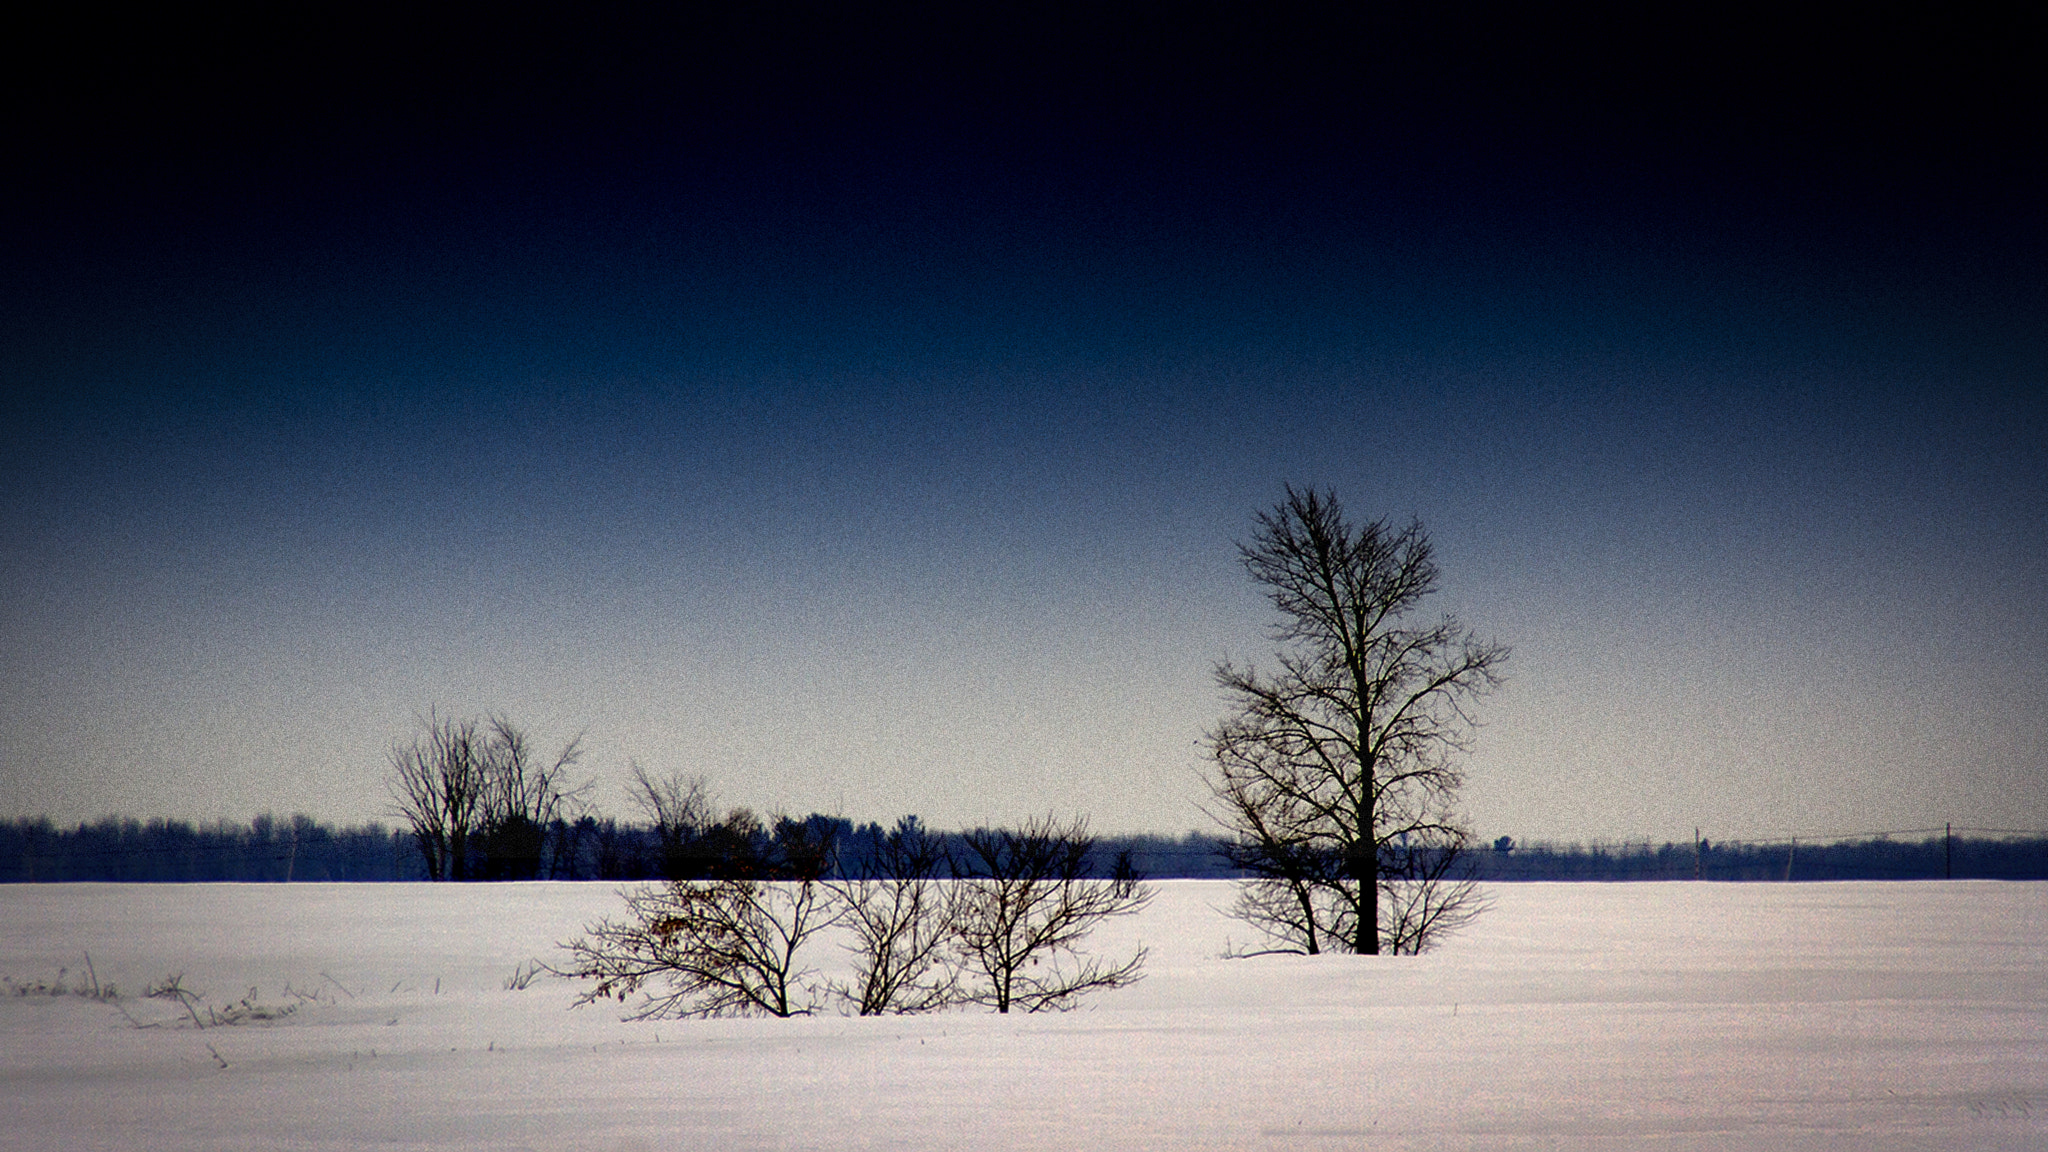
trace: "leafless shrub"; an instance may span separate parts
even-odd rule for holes
[[[1028,821],[1021,830],[979,830],[964,835],[964,858],[956,861],[951,920],[957,953],[973,981],[962,998],[1006,1013],[1016,1006],[1028,1012],[1068,1009],[1087,992],[1124,987],[1141,978],[1145,949],[1120,964],[1110,964],[1082,953],[1080,942],[1106,919],[1135,913],[1150,903],[1154,891],[1131,875],[1110,879],[1090,878],[1088,860],[1093,844],[1083,819],[1065,825],[1050,817]]]
[[[1064,825],[1049,817],[1016,830],[979,831],[964,836],[965,853],[954,860],[912,820],[901,823],[857,878],[834,879],[835,850],[825,822],[777,819],[772,833],[749,821],[750,853],[739,859],[754,875],[688,880],[622,892],[627,914],[586,926],[584,935],[562,945],[570,959],[552,974],[593,982],[576,1004],[643,996],[627,1018],[808,1015],[833,996],[861,1015],[928,1011],[960,1003],[984,1003],[1000,1012],[1068,1009],[1089,991],[1127,986],[1140,977],[1145,951],[1116,964],[1086,956],[1079,944],[1103,919],[1137,912],[1153,897],[1122,857],[1111,878],[1091,877],[1088,860],[1094,845],[1083,820]],[[811,938],[842,923],[849,928],[856,973],[850,983],[826,984],[798,955]],[[719,827],[741,826],[732,816]],[[953,878],[938,878],[943,863]]]
[[[826,889],[815,880],[772,882],[748,879],[677,881],[624,894],[627,916],[586,926],[585,935],[563,945],[572,959],[555,974],[596,983],[576,1000],[578,1006],[611,998],[621,1002],[645,989],[644,999],[627,1019],[764,1015],[784,1017],[814,1012],[825,991],[813,970],[800,966],[798,952],[808,940],[834,923],[837,912]]]
[[[840,903],[842,920],[850,929],[854,941],[846,947],[856,960],[854,980],[836,991],[860,1016],[930,1012],[958,1002],[959,976],[954,950],[953,910],[948,890],[936,876],[946,858],[941,843],[913,819],[905,819],[883,840],[859,877],[829,883],[830,890]]]

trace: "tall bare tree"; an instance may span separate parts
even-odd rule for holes
[[[476,720],[459,721],[430,713],[410,743],[395,746],[390,755],[394,773],[392,793],[397,814],[408,823],[432,880],[468,880],[472,840],[483,821],[489,788],[487,741]]]
[[[582,757],[581,736],[570,739],[551,760],[544,757],[523,730],[502,715],[493,714],[481,725],[485,734],[486,782],[483,829],[479,839],[481,870],[485,879],[532,879],[541,875],[549,830],[567,825],[568,809],[589,786],[571,786],[568,775]]]
[[[1476,911],[1477,892],[1455,867],[1470,836],[1455,808],[1462,777],[1456,758],[1470,748],[1475,700],[1497,687],[1509,649],[1478,637],[1450,615],[1417,620],[1420,603],[1437,588],[1439,573],[1420,522],[1350,524],[1334,494],[1287,487],[1284,501],[1259,517],[1253,539],[1239,548],[1241,562],[1279,611],[1277,670],[1269,674],[1225,661],[1215,675],[1235,710],[1209,733],[1214,817],[1237,835],[1228,856],[1249,874],[1236,913],[1293,948],[1312,953],[1332,947],[1369,954],[1418,951]]]

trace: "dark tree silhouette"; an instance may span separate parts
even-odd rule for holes
[[[476,720],[460,721],[430,713],[411,742],[395,747],[390,755],[395,775],[392,788],[396,814],[408,823],[431,880],[468,880],[471,840],[482,823],[487,792],[484,739]]]
[[[430,712],[411,742],[392,749],[392,792],[396,813],[408,823],[431,880],[530,879],[541,875],[549,831],[569,824],[568,806],[584,791],[568,785],[568,774],[581,757],[580,738],[570,740],[551,761],[538,756],[525,732],[501,715],[459,721]]]
[[[662,877],[671,880],[690,878],[694,872],[691,849],[715,823],[714,806],[706,780],[700,776],[686,777],[674,771],[659,777],[651,776],[635,761],[631,766],[633,780],[632,797],[651,823],[660,845]]]
[[[1439,580],[1429,541],[1419,522],[1396,529],[1383,520],[1352,526],[1333,495],[1288,487],[1285,501],[1258,518],[1258,532],[1238,550],[1248,572],[1279,611],[1277,671],[1268,674],[1224,661],[1215,674],[1235,710],[1209,734],[1214,817],[1236,836],[1226,855],[1247,874],[1236,913],[1292,949],[1313,953],[1332,947],[1363,953],[1418,951],[1477,911],[1477,892],[1457,866],[1470,836],[1454,808],[1462,778],[1454,759],[1469,747],[1472,701],[1497,686],[1508,648],[1481,640],[1451,616],[1416,622],[1414,613]]]
[[[484,722],[486,763],[483,825],[478,839],[479,873],[486,880],[528,880],[543,875],[550,830],[567,826],[570,807],[589,786],[571,787],[567,774],[581,758],[581,737],[572,738],[551,761],[540,757],[528,735],[503,716],[493,715]]]

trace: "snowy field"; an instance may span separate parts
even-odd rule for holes
[[[546,977],[515,991],[506,978],[618,904],[612,885],[84,885],[0,887],[0,971],[9,987],[84,979],[84,955],[119,1000],[11,993],[0,1006],[0,1149],[849,1149],[2048,1149],[2048,884],[1948,883],[1501,885],[1489,890],[1495,907],[1462,935],[1424,958],[1220,958],[1249,934],[1217,911],[1231,899],[1225,882],[1167,882],[1149,911],[1097,933],[1099,951],[1151,947],[1147,979],[1067,1014],[1001,1017],[975,1010],[912,1018],[621,1022],[617,1006],[567,1010],[576,986]],[[176,1003],[139,994],[172,974],[213,1009],[297,1007],[281,1018],[199,1028]]]

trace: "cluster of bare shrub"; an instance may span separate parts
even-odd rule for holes
[[[901,820],[878,851],[851,875],[841,875],[829,837],[806,834],[798,822],[778,822],[771,855],[721,875],[684,879],[625,893],[626,914],[587,926],[584,935],[563,945],[571,957],[555,974],[594,982],[577,1004],[642,997],[629,1018],[807,1015],[833,1005],[859,1016],[927,1012],[960,1005],[984,1005],[999,1012],[1064,1010],[1088,992],[1127,986],[1141,977],[1144,949],[1118,964],[1087,955],[1081,943],[1103,920],[1140,911],[1154,894],[1122,860],[1107,878],[1091,876],[1089,858],[1094,842],[1081,819],[1066,824],[1047,816],[1016,830],[979,830],[965,834],[954,852],[912,820]],[[669,830],[679,848],[701,839],[709,811],[699,785],[658,784],[641,776],[640,785],[659,826],[670,816],[701,823]],[[835,928],[853,964],[850,978],[829,980],[811,965],[808,947]]]

